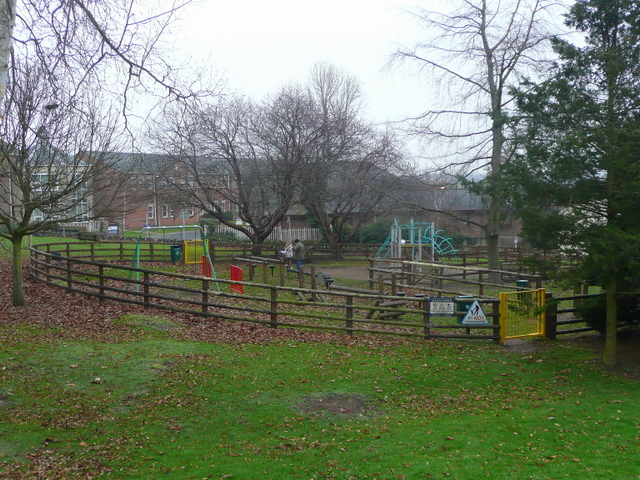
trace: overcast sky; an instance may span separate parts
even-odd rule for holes
[[[228,81],[228,88],[250,96],[259,100],[266,94],[275,92],[290,82],[306,82],[314,63],[327,62],[357,78],[362,84],[368,119],[375,122],[396,121],[425,109],[424,95],[418,79],[398,70],[385,71],[385,65],[398,45],[413,45],[418,38],[418,28],[405,11],[412,6],[433,3],[417,0],[413,3],[395,0],[327,0],[319,1],[297,0],[202,0],[201,5],[191,6],[184,24],[187,28],[182,33],[186,47],[195,58],[207,58],[209,65]]]

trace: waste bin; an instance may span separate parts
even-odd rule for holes
[[[455,308],[457,320],[458,323],[461,324],[469,309],[475,300],[476,299],[472,296],[463,295],[465,296],[457,296],[455,302]]]
[[[170,254],[171,260],[174,264],[182,260],[182,245],[171,245],[170,248]]]
[[[527,280],[517,280],[516,282],[516,286],[519,292],[520,291],[529,289],[529,281]]]

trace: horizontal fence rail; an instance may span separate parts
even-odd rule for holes
[[[460,324],[465,312],[456,310],[452,315],[438,316],[431,314],[431,297],[441,297],[448,291],[429,285],[415,295],[397,291],[416,284],[414,277],[424,276],[421,281],[437,284],[446,278],[444,272],[436,272],[431,279],[415,269],[403,272],[378,265],[370,267],[370,277],[366,287],[332,285],[314,274],[310,276],[311,288],[307,288],[303,281],[304,273],[288,271],[283,262],[267,257],[234,258],[248,262],[249,281],[216,278],[164,271],[156,268],[139,268],[132,264],[136,244],[123,242],[94,242],[78,244],[58,243],[34,246],[30,250],[30,273],[38,281],[73,292],[94,296],[103,301],[110,300],[212,318],[258,323],[270,326],[324,330],[349,334],[374,334],[426,338],[446,338],[500,340],[499,300],[495,298],[477,298],[488,320],[488,324]],[[567,317],[582,299],[593,295],[560,298],[548,303],[557,307],[549,316],[555,323],[547,329],[551,337],[563,333],[586,331],[585,325],[575,326],[583,320]],[[140,260],[151,264],[171,261],[171,245],[146,243],[139,250]],[[293,286],[284,284],[285,275],[294,275]],[[431,264],[423,267],[435,270],[443,266]],[[473,283],[471,269],[466,280]],[[405,284],[398,278],[409,279]],[[301,279],[297,286],[296,277]]]
[[[570,296],[559,297],[547,299],[547,311],[546,338],[555,338],[559,335],[571,334],[592,331],[592,327],[588,326],[582,318],[576,317],[580,304],[585,300],[601,296],[601,294],[578,294]]]
[[[88,251],[70,251],[81,256],[63,255],[52,247],[31,247],[31,275],[38,280],[69,291],[97,297],[102,301],[113,300],[142,306],[223,319],[247,321],[275,327],[289,327],[324,330],[351,334],[362,333],[427,338],[470,338],[492,340],[499,340],[499,324],[497,316],[497,303],[491,300],[483,301],[488,317],[493,319],[490,325],[459,325],[454,317],[435,317],[430,315],[430,302],[428,297],[400,297],[387,294],[365,294],[328,288],[315,289],[211,278],[135,267],[95,260],[98,254],[103,253],[110,259],[120,259],[130,249],[114,244],[111,249],[95,249]],[[170,257],[157,246],[147,252],[148,258]],[[231,286],[242,286],[244,293],[235,293]],[[220,291],[213,287],[218,284]]]
[[[493,298],[497,297],[497,291],[514,290],[521,290],[531,288],[540,289],[543,283],[539,276],[517,272],[492,270],[485,268],[467,266],[465,262],[455,262],[451,260],[447,263],[436,263],[409,261],[402,259],[369,259],[370,284],[374,282],[377,276],[382,275],[386,282],[397,282],[403,287],[420,286],[441,294],[472,294],[481,297],[487,296]],[[500,281],[496,283],[492,281],[492,277],[498,277]],[[518,283],[525,281],[525,285]]]

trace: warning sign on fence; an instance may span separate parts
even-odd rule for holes
[[[455,313],[455,298],[451,297],[430,297],[430,315],[440,315],[444,316],[449,315],[453,316]]]
[[[484,312],[481,307],[479,302],[476,299],[471,305],[467,313],[464,317],[461,322],[463,324],[490,324]]]

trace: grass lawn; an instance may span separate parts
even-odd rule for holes
[[[482,341],[455,341],[385,340],[294,331],[151,312],[87,298],[27,282],[28,307],[10,308],[9,269],[0,265],[0,478],[15,479],[405,479],[451,478],[460,479],[640,479],[640,384],[637,367],[612,374],[601,366],[596,337],[526,342],[517,350]]]
[[[107,322],[105,339],[69,334],[69,330],[36,321],[0,324],[0,418],[0,478],[229,479],[411,479],[426,478],[557,479],[561,478],[620,479],[640,478],[640,382],[603,370],[588,343],[575,341],[535,342],[535,350],[513,351],[491,343],[452,341],[386,341],[292,333],[269,338],[269,329],[252,326],[247,341],[232,342],[192,335],[204,327],[200,322],[185,323],[151,315],[129,314]]]

